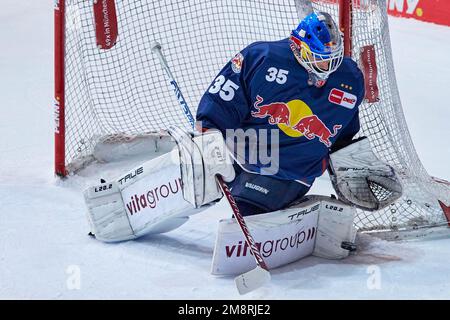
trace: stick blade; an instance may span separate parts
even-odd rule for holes
[[[259,266],[235,278],[236,288],[237,286],[238,292],[242,295],[248,293],[262,286],[269,281],[271,277],[269,271],[264,269]]]

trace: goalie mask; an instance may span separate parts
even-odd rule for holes
[[[343,43],[340,31],[330,15],[323,12],[317,12],[309,15],[302,20],[296,29],[292,30],[290,38],[291,48],[299,63],[307,70],[310,75],[310,80],[317,86],[322,86],[333,72],[337,70],[343,61],[344,51]]]

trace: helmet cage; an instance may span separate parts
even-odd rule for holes
[[[302,21],[297,28],[291,32],[291,42],[293,45],[294,53],[300,63],[308,72],[313,73],[320,79],[325,80],[335,71],[339,68],[343,60],[344,52],[342,36],[337,26],[330,15],[326,13],[320,12],[311,15],[316,15],[309,20],[315,19],[310,23],[306,23]],[[322,29],[325,27],[327,32]]]

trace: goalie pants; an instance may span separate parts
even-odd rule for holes
[[[240,167],[236,166],[236,177],[229,185],[232,194],[243,216],[247,216],[252,215],[270,212],[286,208],[293,202],[303,197],[311,188],[295,181],[284,180],[276,179],[270,176],[255,174],[243,171]]]

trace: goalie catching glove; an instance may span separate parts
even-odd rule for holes
[[[217,131],[209,131],[203,134],[194,135],[178,128],[171,128],[168,132],[175,140],[178,147],[170,152],[146,162],[142,165],[132,170],[115,181],[104,183],[88,188],[84,193],[85,200],[88,210],[88,218],[92,232],[99,241],[112,242],[134,239],[147,234],[163,233],[175,229],[187,221],[190,216],[206,209],[209,204],[221,199],[222,193],[215,180],[216,175],[220,174],[226,182],[234,180],[234,170],[221,133]]]
[[[396,201],[402,194],[402,185],[397,175],[391,166],[378,159],[371,149],[368,139],[364,137],[351,143],[351,144],[330,154],[330,161],[329,172],[333,186],[340,200],[346,203],[351,204],[364,210],[374,211],[382,209]]]

